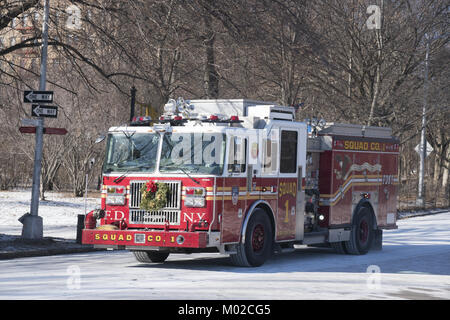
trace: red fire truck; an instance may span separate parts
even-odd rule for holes
[[[260,266],[275,252],[294,250],[296,244],[330,246],[343,254],[365,254],[371,249],[382,249],[382,230],[397,228],[396,223],[398,139],[392,137],[390,128],[311,121],[300,122],[295,120],[295,109],[266,102],[241,99],[223,100],[178,100],[169,101],[164,107],[164,114],[157,120],[146,117],[134,118],[130,124],[109,129],[103,171],[101,208],[87,213],[81,241],[99,248],[126,249],[132,251],[139,262],[164,262],[170,253],[217,252],[230,255],[231,261],[238,266]]]

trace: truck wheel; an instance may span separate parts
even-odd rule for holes
[[[344,242],[347,253],[357,255],[362,255],[367,253],[370,249],[372,245],[374,237],[373,222],[373,215],[370,209],[366,207],[362,207],[356,214],[353,221],[351,234],[350,235],[350,240]]]
[[[242,243],[237,246],[237,253],[230,255],[231,260],[236,266],[253,267],[261,266],[270,257],[272,250],[273,234],[271,224],[269,218],[264,210],[260,209],[256,209],[250,218],[245,235],[245,243]]]
[[[330,246],[339,254],[347,254],[347,251],[344,242],[340,241],[341,242],[334,242],[330,243]]]
[[[149,263],[154,262],[152,263],[164,262],[167,258],[169,256],[169,252],[151,251],[133,251],[133,253],[137,261],[145,263]]]

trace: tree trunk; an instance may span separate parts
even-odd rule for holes
[[[378,55],[377,53],[378,59],[376,69],[375,81],[374,86],[371,104],[370,109],[369,117],[367,125],[370,126],[372,125],[374,114],[374,112],[378,102],[378,98],[380,89],[381,75],[381,69],[383,44],[382,39],[381,30],[377,30],[376,33],[378,48]]]
[[[436,154],[434,158],[434,167],[433,180],[433,184],[436,185],[438,184],[441,173],[441,161],[439,154]]]
[[[442,187],[445,189],[449,187],[448,180],[449,175],[450,159],[450,147],[448,148],[447,149],[446,156],[443,160],[443,170]]]
[[[217,99],[219,95],[219,79],[215,63],[215,54],[214,49],[215,37],[215,33],[212,29],[212,20],[210,14],[205,14],[203,18],[206,32],[205,37],[203,41],[203,45],[205,50],[205,57],[204,80],[204,89],[206,98],[211,99]]]

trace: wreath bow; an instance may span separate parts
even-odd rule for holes
[[[147,211],[156,211],[160,210],[165,207],[167,202],[167,198],[169,194],[169,188],[166,183],[162,183],[150,181],[143,185],[140,190],[142,197],[140,205],[140,208]]]

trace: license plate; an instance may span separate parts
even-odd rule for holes
[[[145,242],[145,234],[135,234],[135,238],[134,241],[135,243],[144,244]]]

